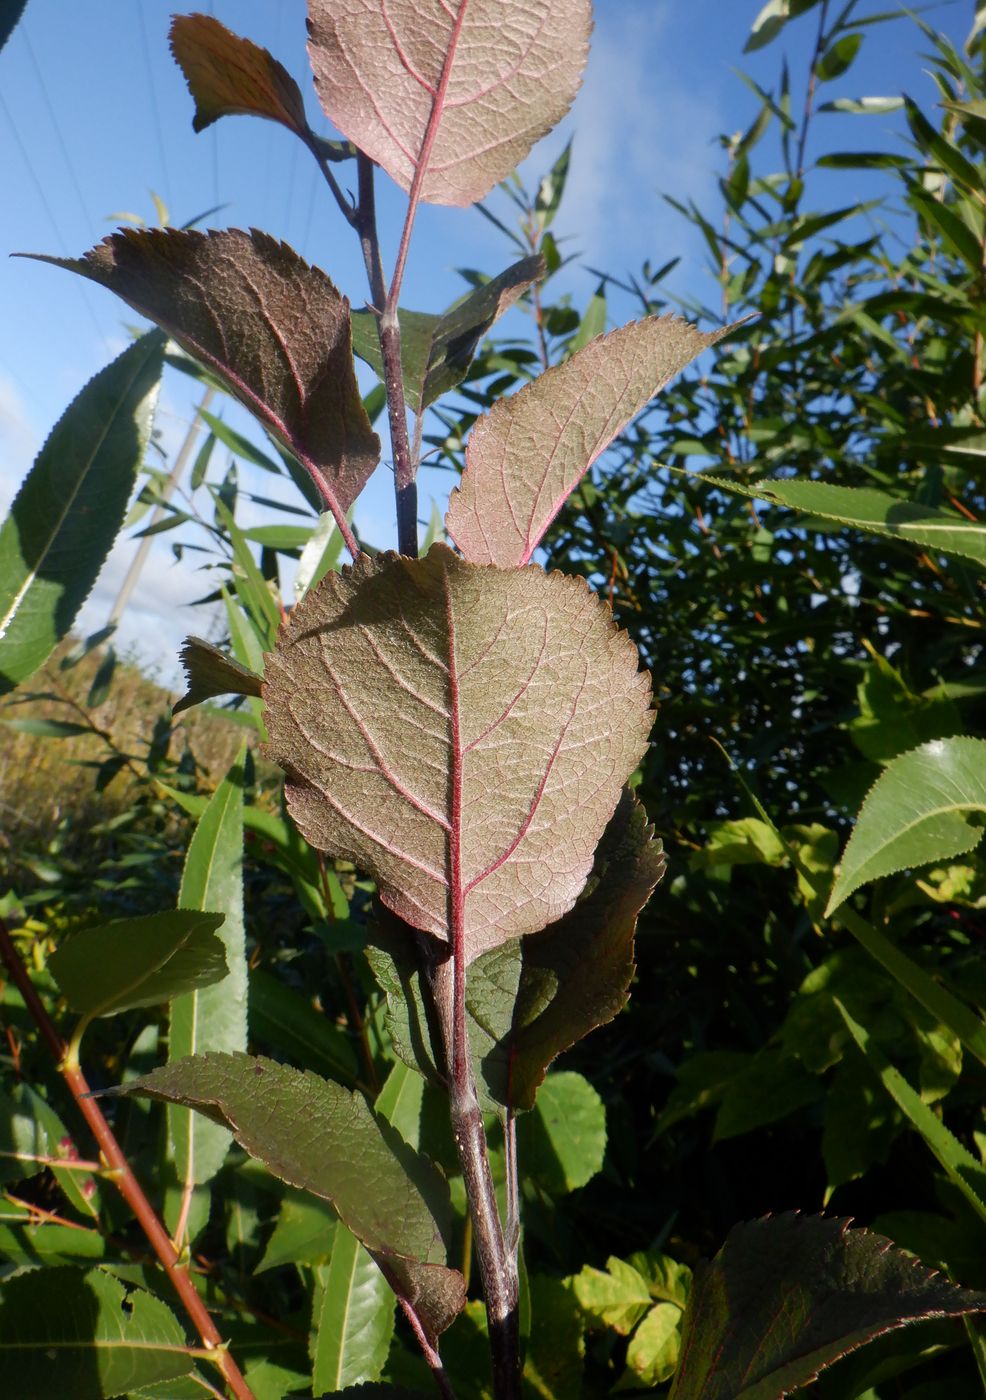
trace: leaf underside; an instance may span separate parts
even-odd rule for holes
[[[503,570],[469,565],[441,544],[422,559],[362,556],[352,568],[328,577],[293,610],[266,665],[264,688],[269,755],[287,771],[287,806],[309,843],[372,872],[385,905],[411,925],[453,943],[461,934],[466,961],[506,940],[539,930],[572,907],[590,872],[595,847],[644,748],[651,723],[649,677],[639,672],[636,648],[584,582],[537,569]]]
[[[411,6],[382,6],[378,0],[350,0],[344,7],[332,0],[311,0],[308,7],[309,55],[322,108],[335,126],[407,191],[416,178],[420,199],[441,204],[467,205],[484,197],[566,113],[577,93],[588,52],[591,12],[589,0],[426,0]]]
[[[212,16],[196,14],[173,17],[169,38],[171,51],[183,73],[196,106],[193,129],[200,133],[223,115],[252,115],[276,121],[304,138],[309,132],[301,92],[288,71],[264,49],[230,30]]]
[[[326,500],[347,511],[379,460],[380,446],[363,406],[352,361],[349,306],[323,271],[306,263],[289,246],[259,231],[222,230],[131,229],[112,234],[79,259],[41,257],[110,289],[140,313],[161,326],[188,353],[203,363],[309,471]]]
[[[179,654],[186,677],[187,691],[172,708],[175,715],[205,700],[227,694],[259,697],[261,693],[261,678],[257,674],[211,644],[198,637],[190,636],[185,639]]]
[[[986,1294],[958,1288],[872,1232],[848,1229],[848,1221],[786,1214],[735,1226],[715,1260],[696,1276],[685,1317],[680,1364],[670,1400],[776,1400],[805,1385],[833,1361],[885,1332],[925,1318],[959,1316],[986,1308]]]
[[[706,334],[678,317],[665,316],[636,321],[595,339],[562,364],[555,366],[512,396],[501,400],[475,424],[467,442],[465,470],[459,487],[452,493],[446,521],[447,531],[469,561],[506,567],[526,564],[563,505],[592,464],[658,391],[705,349],[735,329],[732,325]]]
[[[199,1110],[226,1126],[244,1149],[284,1182],[330,1201],[348,1228],[367,1247],[395,1291],[411,1301],[431,1335],[437,1335],[454,1319],[464,1303],[464,1281],[458,1271],[445,1267],[443,1230],[447,1228],[448,1187],[428,1160],[400,1147],[400,1140],[378,1120],[360,1093],[350,1093],[337,1084],[260,1057],[212,1053],[175,1062],[122,1087],[120,1093],[144,1095]]]

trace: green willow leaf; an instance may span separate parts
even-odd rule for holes
[[[703,472],[683,472],[722,490],[790,508],[821,519],[834,521],[849,527],[910,542],[932,551],[967,558],[986,566],[986,526],[946,512],[893,497],[875,489],[842,487],[826,483],[801,480],[763,480],[750,487]]]
[[[386,1363],[395,1325],[395,1301],[393,1293],[373,1258],[348,1229],[342,1226],[336,1229],[328,1264],[315,1270],[317,1286],[312,1314],[312,1393],[336,1392],[349,1386],[378,1380]]]
[[[187,691],[173,707],[173,714],[177,714],[209,698],[229,694],[260,697],[261,691],[261,677],[209,643],[197,637],[191,636],[185,639],[179,654],[186,677]]]
[[[365,1099],[315,1075],[249,1055],[212,1053],[172,1063],[123,1086],[117,1093],[148,1096],[199,1111],[234,1134],[241,1146],[284,1182],[329,1200],[347,1226],[372,1254],[395,1291],[412,1302],[428,1333],[438,1336],[458,1314],[465,1300],[462,1275],[444,1265],[450,1208],[447,1184],[430,1162],[411,1151],[371,1110]]]
[[[76,934],[49,958],[48,967],[73,1009],[89,1019],[140,1007],[153,1006],[194,989],[217,983],[228,975],[224,946],[216,932],[226,915],[179,909],[142,917],[122,919]]]
[[[464,379],[479,344],[496,320],[536,281],[545,275],[544,257],[535,254],[522,259],[466,295],[441,315],[401,310],[399,314],[405,401],[416,415]],[[354,353],[366,362],[383,378],[383,366],[375,311],[354,311],[351,316]]]
[[[301,993],[288,986],[274,975],[261,969],[252,969],[249,978],[249,1022],[252,1036],[285,1055],[295,1063],[350,1087],[355,1085],[360,1075],[355,1051],[347,1035]]]
[[[68,632],[91,589],[121,527],[149,437],[163,362],[164,336],[154,331],[140,338],[89,382],[62,416],[43,447],[0,529],[0,694],[10,690],[33,673]]]
[[[825,911],[828,918],[856,889],[874,879],[964,853],[978,846],[984,829],[970,820],[970,813],[986,813],[986,741],[963,736],[932,741],[891,761],[869,792],[847,846]]]
[[[835,998],[835,1004],[854,1040],[887,1091],[904,1113],[941,1165],[950,1179],[964,1195],[980,1219],[986,1222],[986,1168],[963,1147],[934,1112],[889,1061],[863,1026],[856,1022],[839,1000]]]
[[[696,1275],[685,1316],[680,1365],[669,1400],[777,1400],[811,1381],[828,1365],[883,1333],[926,1318],[959,1316],[986,1309],[986,1293],[958,1289],[874,1232],[848,1229],[848,1221],[786,1214],[735,1226],[714,1261]]]
[[[229,971],[221,983],[184,993],[172,999],[170,1013],[169,1064],[205,1050],[244,1051],[247,1041],[247,974],[244,935],[242,881],[244,748],[210,800],[198,822],[187,852],[178,904],[182,909],[222,911],[225,917],[220,934]],[[169,1139],[179,1181],[186,1185],[208,1182],[221,1166],[230,1142],[228,1130],[181,1107],[169,1108]]]
[[[8,1395],[23,1400],[47,1400],[71,1396],[73,1400],[105,1400],[190,1374],[194,1359],[188,1354],[183,1330],[169,1308],[153,1295],[140,1289],[129,1291],[115,1277],[97,1268],[87,1272],[66,1268],[44,1268],[6,1279],[0,1299],[0,1368]]]

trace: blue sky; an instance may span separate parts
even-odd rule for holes
[[[0,223],[0,508],[5,508],[55,420],[86,380],[125,346],[132,313],[106,292],[50,266],[7,259],[9,251],[79,255],[115,227],[114,212],[129,211],[156,222],[151,190],[163,197],[178,224],[219,203],[213,226],[260,227],[284,239],[326,270],[357,306],[367,295],[355,239],[336,212],[310,157],[286,130],[243,117],[223,120],[198,137],[191,129],[192,103],[165,41],[174,0],[28,0],[24,17],[0,57],[0,161],[5,193]],[[763,0],[596,0],[596,32],[586,80],[571,117],[532,154],[524,170],[532,178],[546,168],[571,133],[575,138],[569,189],[556,230],[581,257],[565,274],[567,288],[582,302],[595,286],[586,264],[618,272],[680,256],[674,287],[682,294],[710,290],[704,250],[689,227],[662,203],[663,191],[717,212],[718,134],[747,126],[757,102],[733,70],[739,65],[764,85],[774,85],[783,48],[796,75],[804,69],[815,23],[812,15],[790,25],[783,42],[744,57],[742,46]],[[465,289],[454,269],[465,264],[495,274],[513,258],[504,241],[475,210],[423,209],[405,282],[405,305],[439,311]],[[169,534],[158,540],[122,636],[171,681],[176,644],[187,631],[208,631],[207,622],[185,605],[209,589],[187,564],[172,566]],[[936,96],[917,51],[925,46],[909,21],[871,30],[854,69],[822,91],[822,98],[896,93],[903,87],[929,107]],[[305,62],[304,0],[200,0],[199,7],[272,51],[298,79],[315,129],[332,134],[317,105]],[[815,138],[873,149],[900,149],[896,119],[821,117],[839,130]],[[384,463],[357,508],[357,522],[374,543],[393,544],[390,479]],[[102,625],[135,545],[123,539],[114,552],[81,620],[87,629]],[[173,451],[186,430],[191,402],[184,380],[167,378],[158,415],[163,444]],[[970,25],[974,0],[955,0],[926,12],[927,20],[961,44]],[[388,264],[402,213],[403,196],[380,176],[378,196]],[[422,480],[422,514],[448,491],[448,475],[430,472]],[[894,0],[862,1],[860,12],[892,8]],[[633,306],[612,306],[615,323],[634,314]],[[817,181],[845,182],[845,174],[819,171]],[[231,409],[229,421],[246,431],[246,417]],[[832,184],[819,184],[819,199],[832,198]]]

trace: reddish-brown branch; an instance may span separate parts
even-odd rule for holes
[[[127,1202],[169,1278],[205,1348],[214,1361],[237,1400],[256,1400],[196,1290],[186,1267],[181,1264],[165,1228],[148,1201],[99,1106],[92,1097],[82,1069],[66,1061],[67,1047],[51,1020],[32,983],[4,922],[0,919],[0,955],[52,1054],[63,1078],[92,1133],[109,1170],[108,1174]]]

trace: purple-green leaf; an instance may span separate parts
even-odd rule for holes
[[[304,139],[310,136],[300,89],[288,72],[267,50],[236,34],[210,15],[193,14],[173,17],[169,38],[172,53],[183,73],[196,106],[193,128],[199,133],[221,117],[229,115],[253,115],[277,121]]]
[[[173,707],[173,713],[177,714],[207,699],[226,694],[260,697],[261,691],[261,677],[218,648],[200,638],[189,636],[183,644],[180,653],[180,659],[186,675],[187,691]]]
[[[330,1201],[350,1231],[366,1246],[395,1290],[413,1304],[431,1335],[437,1335],[455,1318],[465,1300],[463,1276],[445,1266],[449,1188],[431,1163],[411,1150],[375,1115],[363,1097],[334,1083],[260,1057],[215,1053],[174,1062],[124,1086],[119,1092],[147,1096],[200,1111],[230,1130],[242,1147],[281,1180]]]
[[[406,191],[414,185],[421,200],[463,206],[483,198],[567,112],[578,90],[587,55],[591,20],[591,0],[457,0],[430,0],[424,5],[383,6],[379,0],[308,0],[309,52],[318,94],[326,115],[346,137],[376,162]]]
[[[505,570],[468,564],[440,544],[423,559],[361,556],[350,569],[328,577],[293,610],[266,665],[264,687],[270,756],[286,768],[288,808],[311,845],[353,861],[376,878],[384,903],[407,922],[453,944],[461,938],[466,962],[511,938],[538,931],[572,907],[590,872],[596,845],[644,748],[651,723],[649,678],[638,670],[637,650],[583,581],[534,568]]]
[[[735,1226],[716,1258],[697,1275],[686,1312],[680,1364],[670,1400],[778,1400],[810,1382],[828,1365],[883,1333],[922,1319],[959,1316],[986,1309],[986,1293],[960,1289],[874,1233],[849,1229],[849,1221],[786,1214]]]
[[[380,445],[363,407],[352,360],[349,306],[324,272],[304,262],[291,248],[262,232],[144,229],[115,232],[78,260],[45,256],[40,259],[80,274],[116,293],[137,311],[162,327],[180,346],[209,369],[306,468],[333,513],[348,511],[379,460]]]
[[[703,351],[733,330],[733,325],[706,333],[680,319],[666,315],[633,322],[592,341],[561,365],[555,366],[514,395],[500,400],[474,427],[467,442],[465,472],[451,499],[445,526],[468,560],[507,567],[526,564],[567,499],[599,456],[657,392]]]

